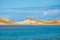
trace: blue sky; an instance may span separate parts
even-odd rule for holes
[[[50,5],[60,5],[60,0],[0,0],[0,6],[1,4],[0,8],[14,8],[27,7],[37,7]]]
[[[47,20],[52,19],[60,19],[60,0],[0,0],[0,17],[4,18],[2,17],[7,18],[19,21],[22,20],[23,20],[28,17],[34,18]]]

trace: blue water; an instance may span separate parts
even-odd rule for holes
[[[60,40],[60,26],[56,25],[55,26],[53,25],[6,25],[8,26],[4,25],[6,26],[0,25],[0,40]]]

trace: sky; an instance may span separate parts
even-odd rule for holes
[[[27,7],[37,7],[50,5],[60,5],[60,0],[0,0],[0,6],[1,4],[0,8],[14,8]]]
[[[23,20],[28,17],[39,19],[49,20],[54,19],[60,19],[60,0],[0,0],[0,17],[4,18],[8,18],[14,20],[19,21]]]

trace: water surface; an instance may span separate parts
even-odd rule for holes
[[[5,25],[0,25],[0,40],[60,40],[60,26],[58,25],[7,25],[3,26]]]

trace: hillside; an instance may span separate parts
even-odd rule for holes
[[[22,24],[60,24],[60,20],[40,20],[31,18],[27,18],[23,21],[17,23]]]
[[[18,22],[11,20],[4,18],[0,18],[0,24],[21,24],[19,25],[24,24],[22,25],[27,24],[40,24],[38,25],[43,24],[59,24],[60,26],[60,20],[39,20],[31,18],[27,18],[23,21]]]
[[[4,18],[0,18],[0,24],[16,24],[16,21],[11,20]]]

